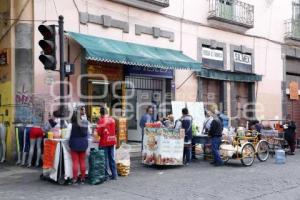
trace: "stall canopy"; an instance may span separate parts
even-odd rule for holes
[[[130,65],[142,66],[159,68],[178,69],[187,69],[195,71],[201,71],[201,65],[200,63],[185,55],[180,51],[173,50],[169,49],[137,44],[133,43],[125,42],[109,39],[76,33],[72,32],[68,32],[71,38],[78,42],[86,51],[86,59],[89,60],[104,62],[118,63]]]
[[[238,72],[227,71],[223,71],[210,69],[202,68],[201,71],[197,75],[204,78],[214,79],[227,81],[244,82],[254,82],[261,81],[263,76],[254,74]]]

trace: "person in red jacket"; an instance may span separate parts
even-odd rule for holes
[[[103,106],[100,109],[100,117],[97,124],[97,132],[100,137],[99,146],[99,148],[104,149],[105,155],[105,166],[107,179],[109,177],[113,180],[117,180],[117,175],[116,164],[114,154],[115,156],[114,150],[115,152],[116,138],[116,124],[114,119],[108,115],[106,114],[106,110]],[[108,168],[110,168],[111,174],[111,176],[109,176]]]

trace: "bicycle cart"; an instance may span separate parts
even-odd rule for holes
[[[231,159],[240,160],[243,165],[246,166],[250,166],[254,163],[255,157],[257,157],[259,161],[263,162],[267,160],[269,157],[269,146],[267,141],[263,140],[261,140],[260,135],[259,133],[255,132],[250,132],[250,131],[244,136],[234,136],[233,141],[230,143],[229,141],[225,140],[222,141],[222,145],[220,146],[221,154],[222,158],[225,163],[229,161]]]

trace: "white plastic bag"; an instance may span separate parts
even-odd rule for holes
[[[117,170],[119,175],[122,176],[128,176],[130,172],[130,152],[131,148],[130,145],[123,143],[120,147],[120,148],[116,150],[116,156]]]

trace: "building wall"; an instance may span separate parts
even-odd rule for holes
[[[255,6],[255,19],[254,28],[250,29],[244,33],[237,33],[210,26],[207,19],[209,6],[209,1],[179,0],[170,0],[170,6],[158,12],[151,12],[106,0],[91,0],[87,1],[83,0],[64,0],[57,3],[56,8],[51,1],[36,1],[34,7],[34,20],[47,20],[46,24],[50,24],[55,22],[49,20],[56,20],[58,14],[63,14],[65,18],[65,30],[77,32],[125,41],[180,50],[185,54],[197,60],[197,38],[214,39],[227,44],[227,58],[226,69],[230,69],[230,45],[243,45],[248,48],[253,49],[255,56],[255,73],[263,76],[263,80],[256,85],[257,101],[262,104],[264,108],[264,112],[260,113],[258,117],[269,118],[274,118],[282,115],[281,103],[281,85],[283,73],[281,53],[281,46],[284,41],[284,35],[285,29],[284,20],[291,18],[292,4],[292,0],[283,1],[277,0],[270,1],[242,0]],[[176,100],[196,101],[197,97],[197,78],[188,71],[181,71],[177,70],[175,74],[176,94]],[[129,23],[129,34],[117,28],[106,28],[101,25],[90,23],[79,23],[79,12],[97,15],[108,15],[115,19]],[[34,49],[35,85],[40,86],[35,88],[35,93],[44,93],[50,89],[44,82],[45,76],[45,72],[42,66],[38,60],[40,49],[37,42],[42,37],[37,31],[37,26],[42,23],[39,21],[34,22]],[[174,43],[166,38],[154,38],[150,35],[143,34],[139,36],[135,34],[135,24],[150,27],[156,27],[174,33]],[[72,48],[71,57],[78,54],[78,48]],[[80,66],[80,59],[76,63],[76,73]],[[74,88],[78,87],[75,83],[75,79],[71,77]],[[79,100],[78,95],[73,96],[75,101]],[[54,76],[56,80],[59,77]],[[271,104],[269,100],[273,100]],[[46,6],[46,13],[44,12]]]

